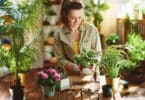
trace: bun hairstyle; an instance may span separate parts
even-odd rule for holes
[[[62,6],[61,9],[61,19],[64,25],[67,25],[68,21],[67,23],[67,18],[66,17],[70,10],[79,10],[84,8],[82,2],[80,1],[67,0],[63,0]]]

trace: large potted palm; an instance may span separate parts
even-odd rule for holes
[[[24,92],[24,87],[21,83],[19,75],[20,73],[27,72],[32,64],[34,63],[38,56],[39,58],[41,51],[39,48],[40,46],[39,40],[40,42],[39,33],[35,33],[35,35],[31,32],[32,28],[36,27],[36,23],[38,25],[38,19],[39,18],[35,17],[42,13],[37,9],[40,9],[41,2],[38,1],[40,0],[35,0],[32,5],[26,8],[30,8],[26,10],[24,9],[24,5],[18,8],[13,8],[10,1],[6,1],[0,2],[1,7],[2,6],[1,10],[5,13],[1,16],[0,17],[1,21],[0,34],[0,66],[4,66],[8,67],[9,70],[12,75],[14,75],[14,84],[15,85],[11,86],[13,91],[13,100],[23,100]],[[30,12],[31,9],[31,14]],[[32,15],[33,13],[33,17]]]

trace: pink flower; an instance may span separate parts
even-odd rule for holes
[[[53,77],[54,77],[56,81],[59,81],[60,79],[60,75],[56,73]]]
[[[38,82],[37,80],[38,84],[39,84],[43,86],[47,86],[50,85],[48,86],[55,85],[56,85],[56,81],[59,81],[60,80],[60,76],[59,73],[54,69],[50,68],[39,72],[36,74],[38,78]]]
[[[43,79],[48,79],[48,74],[47,74],[42,71],[40,72],[39,73],[38,71],[37,76],[42,78]]]
[[[57,72],[55,69],[49,68],[50,69],[46,70],[46,73],[49,73],[54,75],[58,73]]]

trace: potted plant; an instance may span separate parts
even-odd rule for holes
[[[50,0],[44,0],[44,4],[43,2],[45,8],[45,12],[43,17],[45,18],[43,18],[44,20],[43,24],[46,25],[55,25],[57,21],[57,11],[54,9],[53,4]]]
[[[140,34],[140,33],[131,32],[129,33],[128,34],[127,40],[125,44],[125,48],[127,53],[127,57],[128,63],[125,65],[127,66],[124,72],[126,73],[122,75],[124,76],[123,77],[128,80],[134,83],[139,83],[143,81],[144,79],[144,69],[143,71],[144,66],[142,65],[144,65],[145,55],[145,42],[142,38]]]
[[[40,38],[39,40],[38,35],[39,33],[32,34],[33,32],[31,31],[33,25],[33,28],[39,25],[37,20],[38,20],[36,16],[37,16],[41,13],[39,11],[40,9],[39,8],[42,2],[37,2],[40,0],[36,0],[36,1],[32,3],[35,3],[30,5],[29,7],[23,4],[23,8],[21,5],[18,9],[12,7],[12,2],[10,1],[5,1],[1,2],[2,10],[3,11],[5,12],[3,16],[0,17],[1,18],[0,37],[0,63],[0,67],[2,66],[6,66],[14,77],[15,77],[13,86],[10,87],[13,89],[13,99],[16,100],[23,100],[24,92],[24,87],[21,83],[21,80],[19,76],[20,73],[23,73],[28,71],[30,67],[40,55],[41,50],[39,49],[40,45]],[[24,7],[28,8],[27,11],[23,9],[25,8]],[[31,12],[30,14],[30,10],[31,8]],[[16,95],[19,94],[20,92],[20,95]]]
[[[92,21],[95,26],[99,28],[98,29],[99,31],[100,24],[103,20],[103,18],[101,14],[102,12],[107,10],[108,9],[109,9],[108,3],[107,5],[106,3],[101,1],[102,0],[97,0],[97,2],[94,0],[84,0],[85,6],[85,14],[88,20],[91,20],[93,16],[93,20]]]
[[[54,44],[54,40],[53,36],[55,32],[54,31],[50,31],[48,35],[48,40],[47,38],[48,44],[53,45]]]
[[[142,62],[145,58],[145,41],[144,41],[139,33],[132,33],[132,32],[128,34],[127,42],[125,43],[125,47],[127,50],[128,56],[128,60],[133,63],[132,64],[130,67],[128,67],[129,70],[127,71],[131,70],[130,71],[135,69],[135,67],[137,67],[141,64],[141,60]]]
[[[65,90],[70,88],[70,81],[68,76],[65,72],[63,68],[58,67],[59,72],[60,76],[60,81],[56,83],[58,84],[55,86],[57,86],[56,89],[60,90],[62,90],[60,91]]]
[[[58,81],[60,80],[60,75],[55,69],[52,68],[46,69],[42,71],[37,72],[36,76],[37,74],[37,88],[41,86],[43,86],[44,90],[44,94],[47,96],[54,96],[55,94],[55,90],[57,82]]]
[[[111,85],[112,85],[113,90],[114,92],[117,91],[119,83],[119,78],[120,74],[123,69],[124,67],[125,69],[125,65],[127,62],[125,56],[124,58],[125,53],[123,49],[122,50],[122,45],[111,45],[110,47],[106,48],[103,52],[101,63],[102,66],[105,70],[106,80],[106,84]]]
[[[117,33],[112,33],[108,35],[106,41],[106,42],[110,47],[110,45],[119,44],[119,35],[118,37]]]
[[[47,14],[47,21],[48,21],[50,25],[55,25],[57,21],[57,16],[56,12],[52,9],[50,9]]]
[[[91,74],[92,72],[90,69],[94,66],[92,65],[97,66],[98,66],[98,62],[99,63],[97,59],[97,56],[100,54],[98,53],[93,50],[88,51],[85,49],[84,48],[80,54],[75,56],[74,59],[75,63],[79,65],[80,65],[80,67],[81,71],[85,74]]]
[[[53,64],[56,64],[57,63],[57,59],[54,54],[55,53],[51,52],[52,57],[49,59],[49,62]]]

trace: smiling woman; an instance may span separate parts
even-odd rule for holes
[[[74,56],[80,54],[84,48],[85,49],[88,51],[91,50],[95,50],[95,51],[100,53],[100,55],[96,57],[99,59],[101,58],[101,50],[102,52],[100,38],[98,31],[95,26],[84,21],[84,7],[81,1],[79,0],[64,0],[63,4],[62,2],[61,15],[61,19],[63,23],[64,26],[58,30],[54,36],[54,53],[58,60],[58,66],[63,67],[68,71],[78,71],[80,70],[77,64],[75,64],[74,60]]]

